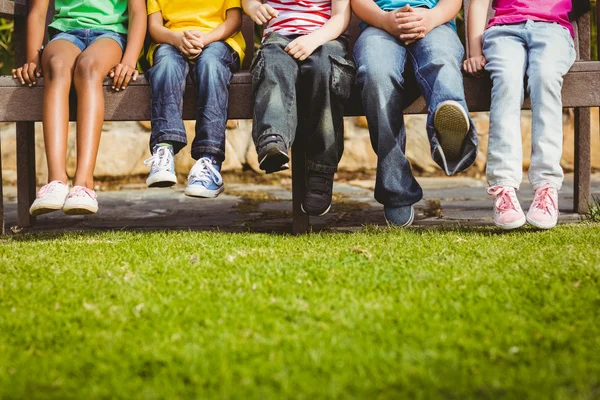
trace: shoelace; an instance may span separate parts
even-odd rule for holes
[[[56,189],[58,185],[65,185],[60,181],[53,181],[43,186],[39,191],[36,197],[41,197],[48,193],[52,193]]]
[[[145,166],[151,165],[155,166],[158,170],[165,170],[169,168],[172,160],[172,153],[167,147],[163,147],[159,146],[154,154],[149,158],[144,161]]]
[[[206,158],[201,158],[192,168],[187,179],[191,182],[199,182],[206,185],[210,183],[212,178],[218,186],[222,183],[222,178],[218,170],[214,166],[210,159]]]
[[[85,197],[86,195],[95,200],[96,196],[96,195],[95,191],[86,187],[80,186],[74,186],[70,193],[68,197],[72,198],[73,197]]]
[[[555,198],[552,195],[554,188],[548,184],[547,184],[537,189],[533,205],[533,207],[541,210],[546,213],[554,211],[558,209]]]
[[[498,211],[501,213],[507,212],[513,210],[517,210],[516,202],[514,198],[514,189],[509,187],[501,186],[495,186],[488,188],[487,193],[493,196],[497,196],[495,205]]]

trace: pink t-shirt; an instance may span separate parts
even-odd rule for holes
[[[572,8],[572,4],[571,0],[493,0],[493,7],[495,11],[494,17],[490,19],[489,27],[494,25],[509,24],[515,24],[525,22],[528,20],[557,23],[569,30],[572,36],[574,36],[574,31],[568,15]]]

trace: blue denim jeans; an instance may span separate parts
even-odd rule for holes
[[[49,28],[51,38],[50,41],[63,40],[70,42],[77,46],[82,52],[94,42],[99,39],[104,39],[106,38],[111,39],[117,42],[123,51],[125,50],[127,39],[127,35],[107,30],[83,29],[75,29],[63,32],[52,28]]]
[[[325,173],[335,173],[343,152],[344,140],[343,111],[344,101],[350,96],[355,70],[353,63],[345,58],[347,54],[347,40],[343,38],[330,41],[316,49],[314,53],[304,61],[297,61],[283,49],[297,36],[283,36],[272,32],[266,37],[261,48],[254,57],[252,66],[253,86],[255,96],[253,134],[255,144],[259,149],[263,139],[272,135],[280,136],[288,147],[292,145],[297,134],[306,136],[307,170]]]
[[[422,199],[422,190],[412,173],[410,164],[405,155],[406,135],[403,114],[408,95],[405,90],[406,65],[411,62],[418,86],[428,106],[427,130],[433,160],[450,176],[468,168],[476,159],[478,139],[472,121],[470,131],[466,137],[462,157],[457,161],[451,162],[446,160],[433,127],[434,113],[440,103],[449,100],[457,101],[467,110],[460,66],[464,53],[464,49],[451,23],[435,28],[423,38],[407,46],[403,42],[384,31],[373,27],[366,28],[359,37],[354,48],[354,56],[357,66],[357,81],[369,127],[372,146],[378,157],[375,199],[384,205],[394,207],[412,205]]]
[[[233,73],[239,69],[240,62],[238,54],[227,44],[219,41],[210,44],[204,48],[195,65],[190,64],[184,56],[173,46],[163,43],[154,51],[154,64],[147,74],[151,87],[151,121],[152,131],[150,141],[150,149],[160,142],[171,142],[177,154],[187,143],[187,136],[182,118],[183,100],[187,77],[189,72],[197,90],[196,107],[196,130],[191,152],[193,159],[198,159],[204,154],[209,154],[222,161],[225,156],[225,135],[228,111],[229,87]]]
[[[532,149],[529,179],[535,190],[548,182],[557,189],[561,187],[564,175],[560,163],[562,152],[563,133],[562,128],[562,106],[561,93],[563,78],[575,61],[576,53],[570,32],[562,26],[552,23],[527,21],[521,24],[494,26],[486,31],[483,36],[483,53],[487,60],[486,69],[490,74],[493,83],[490,118],[490,127],[487,166],[487,179],[490,186],[501,185],[519,188],[522,178],[522,164],[523,160],[520,115],[525,93],[525,79],[531,102],[532,114]]]

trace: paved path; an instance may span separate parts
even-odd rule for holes
[[[67,216],[59,212],[48,214],[40,217],[33,231],[66,230],[144,229],[168,229],[219,230],[229,232],[249,231],[286,233],[291,231],[291,190],[289,177],[278,184],[254,184],[234,183],[226,184],[226,191],[217,199],[196,199],[183,196],[183,186],[172,189],[143,189],[143,185],[126,185],[120,190],[98,192],[100,211],[94,216]],[[417,215],[416,225],[426,226],[445,225],[491,225],[491,198],[485,193],[485,181],[468,178],[445,178],[418,178],[424,190],[424,199],[416,205]],[[385,225],[382,206],[373,199],[374,180],[370,179],[339,182],[334,186],[334,204],[331,211],[324,217],[310,219],[314,230],[354,230],[366,225]],[[561,216],[560,221],[565,223],[580,221],[580,216],[572,213],[573,176],[568,175],[560,199]],[[7,219],[7,230],[20,231],[16,224],[16,189],[5,188]],[[527,210],[532,200],[531,186],[525,183],[519,195],[523,208]],[[593,180],[593,193],[600,198],[600,175],[594,175]]]

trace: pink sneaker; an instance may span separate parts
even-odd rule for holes
[[[69,191],[68,186],[60,181],[52,181],[40,189],[36,196],[36,199],[30,208],[30,214],[33,216],[37,216],[54,211],[62,209]]]
[[[547,183],[536,190],[534,200],[527,214],[527,221],[532,225],[540,229],[549,229],[554,227],[557,223],[559,213],[558,208],[558,194],[556,189]]]
[[[70,215],[77,215],[92,214],[98,212],[98,204],[95,191],[91,189],[81,186],[74,186],[69,193],[64,203],[63,210],[64,213]]]
[[[521,208],[514,189],[513,187],[505,186],[491,186],[487,191],[489,195],[495,196],[494,209],[494,224],[503,229],[514,229],[523,226],[526,222],[526,218]]]

